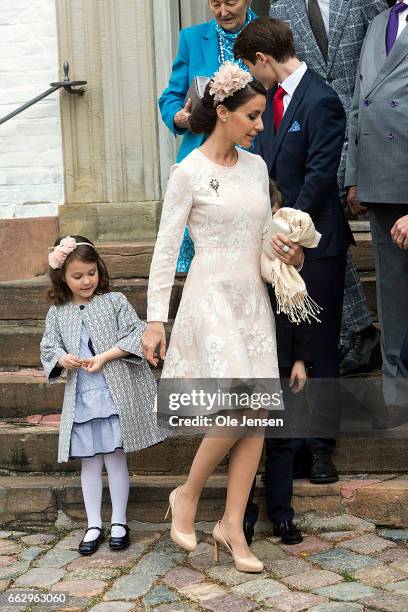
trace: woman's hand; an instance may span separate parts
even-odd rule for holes
[[[106,362],[106,359],[103,354],[100,354],[88,359],[82,359],[82,367],[89,373],[96,373],[101,371]]]
[[[58,361],[58,366],[68,370],[79,369],[82,365],[82,360],[76,356],[71,354],[69,354],[62,356]]]
[[[145,332],[142,337],[141,342],[142,349],[145,357],[151,364],[157,367],[158,363],[158,358],[157,349],[159,346],[159,354],[161,359],[165,359],[166,349],[166,339],[164,326],[163,322],[150,322]]]
[[[298,244],[291,241],[288,237],[281,233],[277,233],[272,238],[272,243],[275,254],[279,260],[288,265],[291,265],[300,269],[304,261],[304,255],[303,248]]]
[[[294,363],[291,371],[291,375],[289,385],[293,393],[297,394],[303,390],[305,385],[307,376],[304,361],[299,360]]]
[[[175,126],[180,129],[189,129],[189,122],[191,114],[192,104],[191,98],[189,98],[183,108],[175,114],[173,121]]]

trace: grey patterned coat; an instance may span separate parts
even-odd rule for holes
[[[306,62],[309,68],[326,82],[333,87],[340,99],[348,116],[352,104],[356,73],[361,49],[369,23],[377,15],[388,8],[386,0],[330,0],[328,60],[326,64],[310,26],[307,10],[306,0],[279,0],[270,7],[270,16],[283,20],[289,25],[293,33],[296,51],[299,59]],[[339,170],[339,187],[343,190],[347,147],[346,139]]]
[[[113,292],[101,295],[95,295],[91,302],[82,309],[71,302],[58,306],[51,306],[46,319],[46,328],[41,343],[41,361],[51,383],[56,381],[62,374],[62,369],[56,363],[65,354],[79,355],[81,328],[83,321],[88,331],[97,355],[115,346],[131,354],[127,357],[110,361],[104,366],[103,371],[107,385],[118,411],[125,452],[132,452],[154,445],[170,435],[170,430],[157,424],[157,416],[154,410],[154,403],[157,390],[155,379],[144,359],[140,344],[140,339],[146,327],[122,293]],[[76,370],[68,370],[60,428],[58,462],[65,462],[69,460],[70,439],[74,417],[77,374]]]

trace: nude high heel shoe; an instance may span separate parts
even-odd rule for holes
[[[171,514],[172,518],[170,536],[173,541],[181,547],[189,552],[191,552],[195,550],[197,546],[197,541],[195,531],[191,533],[185,533],[181,532],[176,528],[174,523],[175,513],[175,503],[177,494],[179,487],[178,487],[172,491],[169,496],[169,506],[164,519],[167,519],[171,509]]]
[[[264,569],[264,565],[259,559],[253,558],[246,559],[238,557],[233,551],[223,535],[220,526],[220,522],[219,520],[213,530],[214,549],[215,555],[215,561],[219,562],[220,558],[220,545],[222,544],[232,556],[235,566],[238,571],[250,573],[261,573]]]

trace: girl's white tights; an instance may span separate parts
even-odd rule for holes
[[[81,460],[81,481],[83,496],[88,522],[88,527],[102,527],[101,509],[103,484],[102,479],[103,464],[105,463],[108,478],[112,509],[111,523],[117,523],[126,524],[126,513],[129,491],[129,475],[126,456],[122,449],[117,449],[114,453],[86,458]],[[114,526],[111,531],[112,537],[121,537],[125,535],[125,528]],[[99,530],[91,530],[84,536],[84,541],[92,541],[99,536]]]

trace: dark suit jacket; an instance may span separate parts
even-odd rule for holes
[[[263,158],[267,164],[271,178],[275,180],[283,196],[284,205],[299,209],[310,214],[318,231],[323,235],[321,241],[317,249],[305,249],[305,258],[311,260],[332,257],[345,253],[352,238],[339,197],[337,181],[337,172],[340,160],[346,125],[345,111],[336,93],[326,84],[307,70],[295,92],[283,118],[279,131],[275,134],[273,119],[273,97],[275,89],[268,91],[267,107],[263,116],[264,130],[257,139],[256,150]]]

